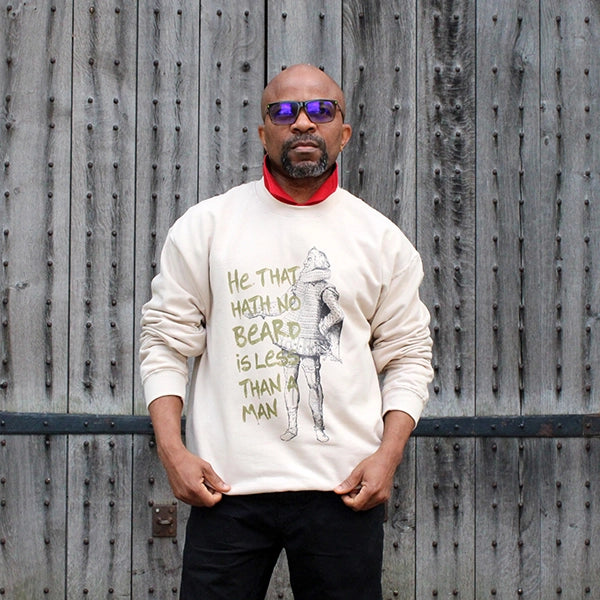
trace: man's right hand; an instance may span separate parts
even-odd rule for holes
[[[179,451],[167,455],[161,451],[159,445],[159,455],[167,473],[169,483],[176,498],[190,505],[195,506],[211,507],[221,500],[223,493],[227,493],[231,488],[215,472],[210,464],[189,451],[183,445]]]
[[[187,450],[184,445],[181,436],[181,417],[183,404],[181,398],[177,396],[162,396],[151,402],[149,408],[157,443],[159,457],[166,471],[171,488],[176,498],[190,505],[210,507],[220,501],[223,493],[227,493],[231,488],[215,472],[210,464]]]

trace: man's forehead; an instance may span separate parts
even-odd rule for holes
[[[339,98],[341,91],[336,82],[323,72],[316,68],[305,65],[298,65],[284,70],[271,80],[265,89],[264,94],[265,100],[270,101],[288,99],[290,100],[295,99],[299,100],[308,99],[315,97],[330,97]],[[299,97],[302,96],[306,95],[306,98]]]

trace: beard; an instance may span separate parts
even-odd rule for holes
[[[297,179],[311,177],[317,177],[325,173],[328,168],[328,155],[325,143],[322,138],[308,134],[296,136],[296,137],[284,143],[281,153],[281,162],[284,169],[291,178]],[[322,156],[316,161],[303,161],[301,164],[293,165],[289,157],[289,153],[293,144],[303,141],[310,141],[317,144]]]

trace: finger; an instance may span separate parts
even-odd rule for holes
[[[345,504],[354,510],[359,511],[368,510],[387,501],[388,496],[380,490],[373,486],[367,486],[366,484],[361,487],[359,494],[342,496]]]
[[[209,464],[204,470],[203,482],[206,487],[211,489],[216,492],[220,492],[224,493],[228,492],[232,487],[221,479]]]
[[[214,490],[208,487],[203,484],[202,488],[197,495],[197,499],[201,503],[198,505],[206,507],[211,507],[221,501],[223,495],[221,493]]]
[[[352,490],[350,493],[342,495],[342,499],[345,504],[354,510],[363,510],[367,504],[371,496],[371,492],[367,491],[367,486],[362,485]]]
[[[357,472],[353,472],[349,477],[335,488],[334,487],[334,492],[341,495],[350,493],[354,490],[358,490],[361,486],[361,474]]]
[[[222,498],[222,493],[215,490],[201,481],[197,486],[188,489],[183,493],[177,497],[184,502],[193,506],[204,507],[211,507],[218,503]]]

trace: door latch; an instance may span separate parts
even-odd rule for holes
[[[154,505],[152,508],[152,537],[177,537],[177,504],[170,504],[168,505]]]

